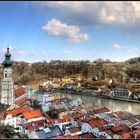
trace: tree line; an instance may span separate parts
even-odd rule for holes
[[[89,60],[73,61],[67,61],[53,60],[49,62],[45,61],[41,62],[29,63],[22,61],[14,61],[12,66],[13,70],[13,76],[15,83],[16,84],[20,83],[24,84],[32,82],[36,82],[52,78],[62,78],[66,76],[73,77],[80,76],[84,79],[86,80],[99,81],[103,80],[107,78],[114,78],[118,80],[118,82],[128,82],[130,78],[134,77],[135,78],[140,78],[140,61],[139,63],[117,62],[112,62],[109,60],[103,61],[105,60],[99,59],[92,62],[88,61]],[[0,67],[0,73],[1,79],[3,74],[2,71],[3,67]]]

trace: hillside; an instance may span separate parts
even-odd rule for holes
[[[140,63],[140,57],[134,57],[136,58],[132,58],[126,61],[126,63],[133,64]]]
[[[21,61],[19,62],[13,62],[13,79],[14,77],[15,84],[20,83],[24,83],[37,82],[45,80],[50,78],[54,78],[56,77],[61,78],[66,76],[75,77],[79,75],[80,76],[85,80],[99,81],[103,80],[107,78],[114,78],[119,82],[130,82],[131,79],[140,79],[140,58],[134,58],[124,62],[112,62],[108,60],[107,61],[101,60],[99,61],[97,60],[93,62],[87,61],[62,61],[58,60],[47,62],[46,61],[33,63],[29,63]],[[1,65],[0,70],[0,78],[2,78],[2,71],[3,67]]]

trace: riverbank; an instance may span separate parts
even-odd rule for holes
[[[136,100],[133,100],[125,98],[114,97],[106,96],[97,96],[97,97],[109,99],[114,100],[126,101],[126,102],[139,103],[140,105],[140,101]]]
[[[136,115],[139,115],[140,104],[131,102],[126,102],[119,100],[114,100],[105,98],[101,98],[93,96],[84,96],[80,94],[74,94],[61,92],[61,93],[63,96],[64,97],[71,98],[72,100],[81,99],[83,102],[88,103],[95,104],[97,108],[106,107],[110,109],[110,110],[114,112],[115,111],[126,111],[132,113]]]
[[[64,90],[59,90],[57,91],[62,92],[72,94],[78,95],[89,96],[100,98],[104,98],[112,100],[116,100],[130,102],[135,103],[139,103],[140,105],[140,101],[138,100],[133,100],[126,98],[113,97],[109,96],[101,95],[96,95],[92,93],[79,92]]]

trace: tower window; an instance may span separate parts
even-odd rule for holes
[[[5,74],[5,77],[7,77],[7,74]]]

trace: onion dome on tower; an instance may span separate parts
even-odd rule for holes
[[[8,46],[7,51],[5,54],[5,59],[3,63],[3,64],[5,68],[10,67],[11,67],[12,63],[11,59],[11,55],[9,51],[9,47]]]

